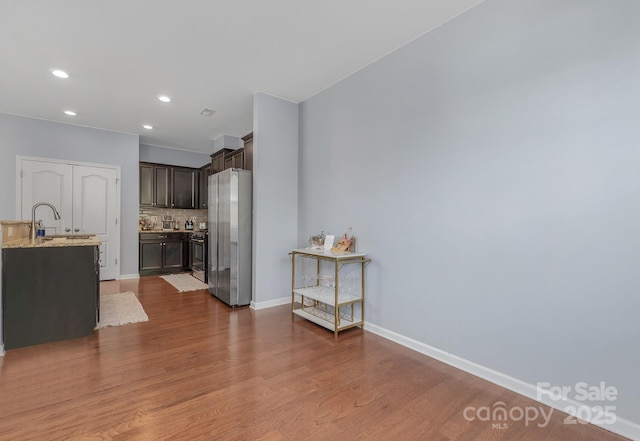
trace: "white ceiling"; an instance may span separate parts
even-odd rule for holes
[[[481,2],[476,0],[154,0],[0,0],[0,112],[27,116],[140,135],[141,143],[209,153],[213,152],[213,140],[222,135],[242,136],[252,131],[252,93],[259,91],[295,102],[301,102],[343,78]],[[64,81],[50,74],[51,68],[63,69],[71,75]],[[167,94],[174,100],[167,105],[156,100],[159,94]],[[217,110],[212,117],[205,117],[198,114],[205,107]],[[77,117],[62,114],[65,109],[75,110]],[[142,128],[143,123],[154,125],[151,131]]]

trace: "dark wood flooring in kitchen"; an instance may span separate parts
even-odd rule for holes
[[[102,283],[102,293],[135,291],[150,318],[149,322],[101,329],[89,337],[12,350],[0,359],[0,440],[335,440],[580,440],[617,441],[625,439],[591,425],[563,425],[564,414],[554,412],[547,427],[508,421],[508,429],[493,428],[491,422],[465,421],[464,412],[466,406],[490,406],[502,400],[508,408],[541,405],[360,329],[345,331],[335,340],[331,332],[297,317],[292,320],[288,305],[257,311],[246,308],[232,310],[203,291],[180,293],[159,277],[153,276],[138,280]]]

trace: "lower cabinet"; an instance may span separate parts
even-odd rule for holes
[[[2,288],[4,339],[5,350],[90,335],[99,319],[99,270],[97,246],[62,246],[56,247],[12,248],[2,250]]]
[[[139,275],[147,275],[178,272],[188,269],[188,238],[186,234],[182,233],[139,233]]]

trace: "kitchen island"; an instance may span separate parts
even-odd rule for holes
[[[1,221],[2,233],[2,321],[4,349],[11,349],[43,343],[90,335],[99,319],[99,239],[92,235],[79,235],[55,236],[35,241],[28,240],[28,230],[24,221]]]

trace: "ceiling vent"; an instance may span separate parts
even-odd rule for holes
[[[214,109],[204,108],[200,113],[200,115],[204,116],[209,117],[213,115],[215,111]]]

